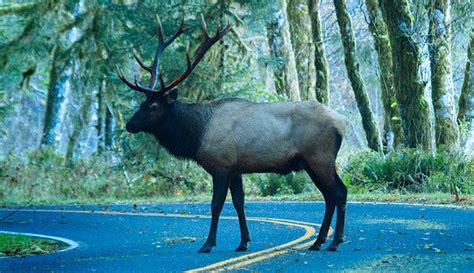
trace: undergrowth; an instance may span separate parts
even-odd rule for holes
[[[388,155],[372,152],[365,152],[354,155],[348,159],[348,163],[344,168],[343,180],[348,187],[353,191],[357,192],[378,190],[376,191],[389,192],[395,190],[416,193],[431,193],[438,192],[458,194],[472,194],[474,183],[474,160],[463,152],[449,153],[440,149],[436,153],[415,149],[404,149],[402,150],[393,152]]]
[[[106,200],[132,200],[162,198],[186,199],[195,196],[210,194],[212,188],[211,177],[194,162],[175,159],[160,148],[150,156],[145,156],[139,151],[131,151],[127,157],[119,157],[112,152],[86,159],[76,159],[72,162],[66,162],[63,156],[56,153],[51,149],[42,149],[28,153],[21,157],[11,155],[0,160],[0,203],[23,203],[30,200],[34,202],[54,202],[54,200]],[[462,153],[448,153],[441,151],[435,153],[412,149],[405,149],[388,155],[372,152],[363,152],[357,153],[344,160],[346,163],[339,166],[339,172],[344,182],[349,187],[349,194],[392,193],[434,193],[473,194],[474,168],[474,159]],[[275,174],[252,174],[244,176],[244,186],[247,194],[256,197],[289,196],[297,194],[314,194],[316,190],[307,173],[301,172],[283,176]]]

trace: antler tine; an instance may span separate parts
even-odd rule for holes
[[[117,72],[119,79],[132,89],[145,93],[145,94],[154,93],[155,91],[142,86],[138,83],[136,79],[134,79],[135,84],[127,80],[123,74],[122,70],[117,66],[116,65]]]
[[[184,16],[181,16],[180,23],[180,25],[177,31],[164,43],[165,47],[172,43],[176,38],[187,30],[188,29],[184,28]]]
[[[222,30],[216,32],[215,36],[209,37],[206,26],[205,21],[202,15],[200,17],[201,27],[203,34],[203,39],[201,43],[195,52],[192,62],[189,56],[189,51],[187,50],[186,56],[188,65],[186,70],[174,80],[167,86],[166,86],[164,90],[160,90],[160,93],[164,94],[168,91],[171,90],[183,81],[192,71],[202,59],[208,50],[220,39],[229,31],[231,27],[229,22]]]
[[[222,30],[219,25],[215,34],[210,38],[207,28],[205,20],[202,13],[199,18],[201,27],[203,33],[201,42],[194,54],[193,58],[191,59],[188,45],[186,49],[186,57],[187,67],[185,71],[170,83],[167,86],[158,70],[160,62],[161,55],[167,46],[169,46],[176,38],[187,30],[184,26],[184,16],[182,16],[179,28],[174,33],[171,37],[166,40],[163,39],[163,34],[161,22],[159,17],[157,14],[158,34],[159,43],[156,51],[154,60],[152,65],[148,66],[143,63],[138,56],[138,54],[134,49],[134,56],[140,66],[151,74],[149,87],[145,87],[139,84],[136,78],[134,79],[134,83],[127,80],[118,66],[117,67],[118,77],[121,80],[131,88],[138,91],[149,94],[158,94],[162,96],[186,79],[186,78],[193,70],[202,59],[209,49],[230,30],[231,26],[228,19],[226,25]],[[156,91],[155,86],[159,79],[161,87]]]
[[[158,14],[156,14],[157,26],[157,33],[159,41],[159,44],[162,44],[163,42],[163,31],[161,22],[160,18]]]
[[[158,29],[159,29],[158,33],[159,43],[155,55],[154,61],[150,69],[151,76],[150,81],[149,88],[154,90],[156,85],[157,81],[161,76],[158,75],[158,67],[160,63],[160,59],[162,54],[166,47],[170,45],[177,37],[186,31],[184,27],[184,16],[182,16],[179,28],[175,31],[173,35],[165,41],[163,41],[163,38],[161,22],[157,14]],[[155,92],[160,92],[161,89],[165,89],[166,85],[162,85],[162,87]]]
[[[187,66],[190,67],[192,65],[191,60],[190,53],[189,42],[186,46],[186,56]]]
[[[209,36],[206,23],[204,16],[201,14],[200,13],[199,20],[201,29],[203,33],[203,40],[208,39],[209,37]]]
[[[133,50],[133,55],[136,60],[141,67],[149,72],[151,72],[151,67],[146,65],[140,60],[138,52],[134,49]]]
[[[160,73],[159,77],[161,88],[159,89],[165,89],[166,87],[166,85],[163,78],[161,74]]]

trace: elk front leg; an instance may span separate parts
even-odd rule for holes
[[[243,188],[242,177],[239,173],[239,175],[232,176],[230,184],[230,189],[232,197],[233,204],[238,216],[240,229],[241,233],[241,240],[239,245],[236,249],[237,252],[244,251],[248,250],[248,243],[251,241],[250,238],[245,216],[244,209],[244,193]]]
[[[219,217],[223,207],[226,197],[229,185],[229,181],[228,174],[212,174],[213,182],[213,195],[211,207],[212,217],[210,230],[206,241],[198,253],[209,253],[216,244],[216,239],[217,229]]]

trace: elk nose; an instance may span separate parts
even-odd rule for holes
[[[136,127],[138,126],[135,126],[129,122],[126,125],[126,130],[130,133],[138,133],[140,130]]]

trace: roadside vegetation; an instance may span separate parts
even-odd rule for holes
[[[59,241],[47,239],[32,237],[33,236],[16,235],[0,233],[0,256],[22,256],[34,254],[43,254],[52,253],[67,247],[67,244]]]
[[[154,145],[142,144],[125,160],[114,160],[98,157],[68,161],[51,150],[41,150],[33,152],[22,158],[10,156],[0,161],[0,200],[5,204],[45,203],[136,202],[171,201],[210,201],[211,183],[209,175],[193,162],[176,160],[163,150]],[[349,200],[370,201],[388,201],[434,203],[454,203],[473,204],[474,160],[470,156],[461,152],[455,154],[442,151],[435,153],[414,149],[405,149],[385,155],[377,152],[364,151],[340,159],[339,167],[341,176],[349,191]],[[250,174],[244,176],[244,186],[248,197],[255,200],[322,200],[321,195],[304,172],[285,175],[269,174]],[[146,149],[149,153],[138,153]]]

